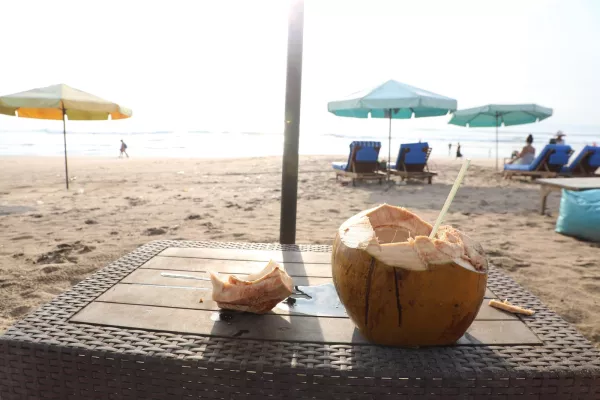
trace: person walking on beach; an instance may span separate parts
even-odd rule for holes
[[[456,156],[457,160],[459,158],[462,158],[461,147],[460,143],[457,144]]]
[[[450,143],[448,144],[449,152],[449,157],[451,155],[452,143]]]
[[[124,157],[123,156],[124,153],[128,159],[129,157],[126,151],[127,147],[127,146],[123,140],[121,138],[121,143],[119,159],[120,158]]]
[[[533,141],[533,137],[530,133],[526,139],[526,145],[522,149],[520,153],[512,160],[507,164],[527,165],[531,164],[535,158],[535,154],[536,150],[532,145]]]

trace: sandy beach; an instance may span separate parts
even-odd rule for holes
[[[148,241],[159,239],[278,242],[279,232],[281,157],[235,159],[137,159],[69,158],[70,176],[75,178],[69,191],[64,188],[64,160],[60,157],[42,158],[5,157],[0,160],[0,333],[17,320],[102,267]],[[504,270],[582,332],[589,339],[600,347],[600,245],[583,242],[554,233],[554,228],[560,197],[557,193],[550,196],[548,205],[549,215],[539,216],[539,188],[530,182],[507,181],[495,174],[492,160],[474,160],[466,180],[451,208],[446,221],[481,242],[488,254],[490,262]],[[433,159],[429,167],[440,174],[432,185],[417,183],[391,186],[365,182],[356,187],[337,183],[329,163],[341,157],[303,156],[300,164],[297,243],[331,243],[339,224],[357,212],[384,202],[409,208],[431,222],[435,220],[460,167],[460,160]]]

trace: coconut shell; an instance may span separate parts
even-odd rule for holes
[[[396,346],[421,346],[453,344],[465,333],[477,314],[484,298],[487,280],[487,262],[481,258],[483,251],[479,244],[458,231],[447,226],[429,245],[423,233],[431,231],[431,225],[404,209],[385,205],[383,209],[372,209],[357,215],[379,214],[370,219],[377,222],[380,226],[373,229],[376,234],[379,230],[383,235],[392,228],[408,230],[409,239],[397,244],[397,253],[388,253],[389,248],[397,243],[383,244],[352,239],[344,240],[343,235],[353,228],[353,222],[342,225],[335,238],[332,255],[332,278],[339,297],[349,316],[366,339],[378,344]],[[393,267],[378,258],[390,260],[389,254],[393,254]],[[359,223],[359,230],[365,230],[363,221]],[[381,216],[385,216],[385,226],[381,225]],[[411,236],[416,229],[420,235]],[[435,264],[423,260],[435,260]],[[388,255],[379,257],[385,251]],[[419,248],[419,242],[425,243]],[[450,259],[444,254],[451,254]]]
[[[244,280],[234,275],[225,275],[220,277],[215,272],[210,272],[211,281],[213,286],[212,298],[220,308],[225,309],[249,312],[259,314],[263,314],[269,311],[273,308],[280,302],[292,294],[293,290],[293,280],[279,264],[272,260],[260,272],[248,275]]]

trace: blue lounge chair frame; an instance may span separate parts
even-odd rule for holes
[[[560,171],[560,175],[564,176],[581,177],[585,177],[596,176],[596,172],[600,167],[600,147],[596,146],[588,146],[590,145],[584,147],[574,160],[568,166],[564,166]]]
[[[427,142],[413,143],[401,144],[397,159],[396,164],[390,165],[390,174],[401,177],[402,181],[409,179],[427,180],[430,185],[432,182],[432,178],[438,174],[429,170],[428,164],[428,160],[432,150],[429,146]]]
[[[509,179],[515,176],[528,176],[532,179],[540,177],[556,177],[567,163],[573,151],[569,145],[561,145],[547,144],[530,165],[504,164],[504,177]]]
[[[357,181],[362,180],[378,180],[380,185],[385,176],[381,171],[381,169],[378,157],[381,146],[381,142],[369,141],[355,141],[350,144],[350,151],[347,163],[333,163],[332,165],[336,174],[336,181],[341,177],[348,177],[352,179],[352,185],[355,186]]]

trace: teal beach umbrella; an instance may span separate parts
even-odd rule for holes
[[[498,127],[503,126],[522,125],[541,121],[552,116],[554,110],[534,104],[512,104],[508,105],[491,104],[480,107],[465,109],[454,112],[449,124],[471,127],[496,127],[496,170],[498,170]]]
[[[390,80],[378,86],[353,93],[342,99],[328,103],[328,111],[339,117],[366,118],[389,118],[389,133],[388,166],[391,161],[391,119],[403,119],[442,116],[457,109],[457,100],[443,96],[393,80]],[[389,179],[389,167],[388,169],[388,181]]]

